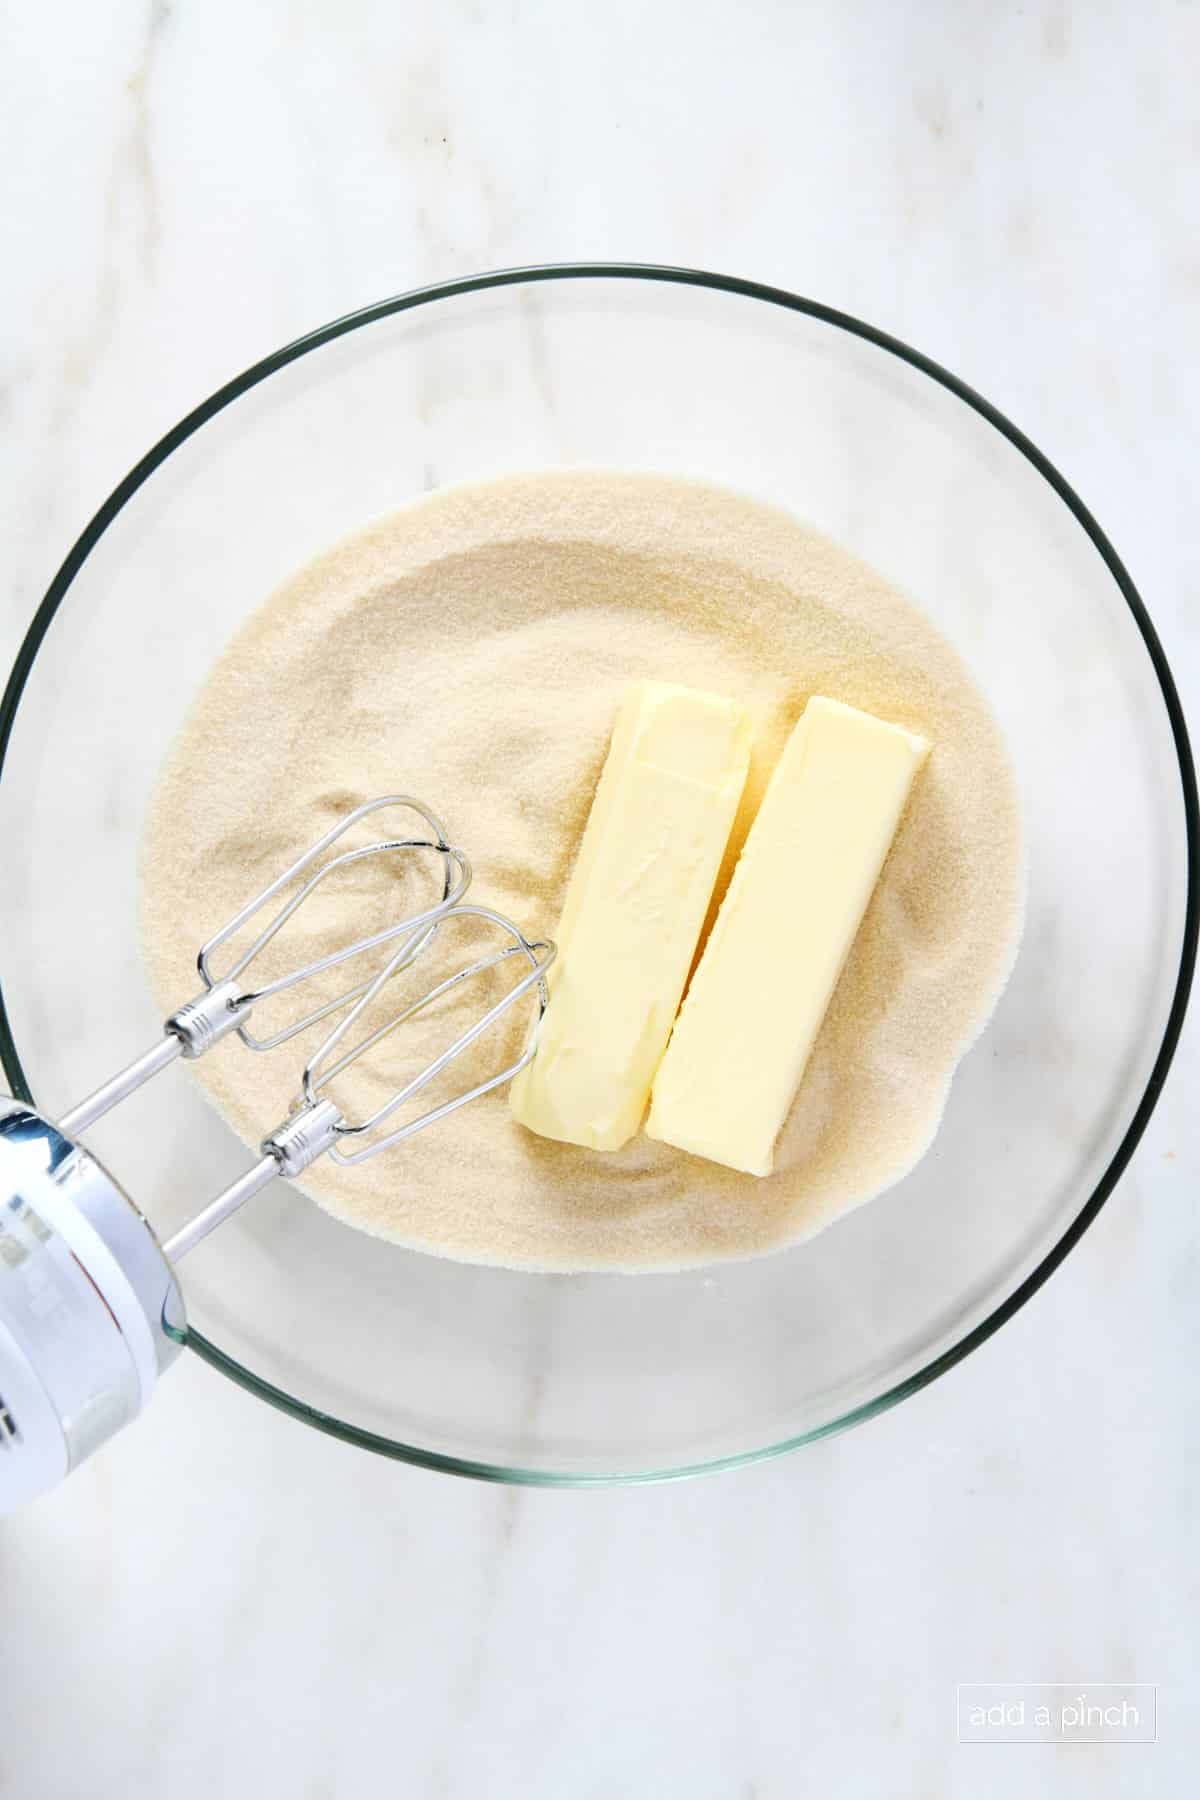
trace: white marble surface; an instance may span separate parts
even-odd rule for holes
[[[865,1429],[743,1474],[679,1487],[573,1495],[501,1491],[395,1468],[303,1431],[184,1358],[143,1422],[60,1491],[0,1529],[0,1794],[22,1800],[171,1795],[638,1797],[785,1800],[798,1793],[922,1797],[1184,1795],[1200,1744],[1196,1327],[1197,1030],[1194,1025],[1131,1172],[1080,1247],[1027,1310],[950,1376]],[[1199,413],[1195,80],[1200,11],[1187,3],[818,5],[549,4],[174,6],[71,3],[9,22],[0,118],[6,206],[0,494],[8,576],[0,593],[1,662],[74,533],[141,449],[222,378],[305,327],[390,291],[483,266],[588,256],[690,262],[778,282],[857,312],[929,351],[994,398],[1058,462],[1106,526],[1147,599],[1192,710],[1200,711],[1195,423]],[[956,1747],[954,1684],[1003,1680],[1158,1682],[1160,1740],[1154,1747]]]

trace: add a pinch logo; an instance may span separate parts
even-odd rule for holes
[[[1156,1687],[1151,1684],[960,1684],[957,1690],[957,1736],[959,1742],[1154,1743],[1157,1729]]]

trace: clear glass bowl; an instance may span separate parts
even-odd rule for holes
[[[970,662],[1004,726],[1024,793],[1029,857],[1029,918],[1014,977],[984,1038],[960,1069],[935,1147],[903,1184],[802,1248],[759,1260],[669,1276],[527,1275],[461,1265],[383,1245],[339,1224],[278,1183],[185,1263],[190,1346],[253,1392],[320,1428],[405,1460],[504,1480],[575,1483],[656,1478],[767,1455],[864,1418],[916,1389],[983,1341],[1046,1279],[1110,1194],[1149,1117],[1180,1029],[1197,941],[1197,803],[1181,708],[1147,613],[1099,526],[1045,458],[986,402],[922,355],[831,309],[746,282],[670,269],[572,265],[487,275],[396,298],[329,325],[251,368],[183,420],[124,480],[70,553],[31,625],[1,706],[0,1058],[11,1089],[59,1111],[153,1040],[158,1027],[137,948],[138,849],[146,797],[181,714],[226,639],[281,578],[332,538],[443,482],[550,465],[624,466],[705,477],[789,507],[915,595]],[[164,1233],[247,1163],[246,1153],[179,1069],[98,1126],[93,1142]]]

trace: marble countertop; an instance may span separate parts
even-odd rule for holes
[[[0,1528],[0,1793],[16,1800],[264,1795],[329,1800],[371,1795],[786,1800],[797,1794],[1068,1800],[1185,1793],[1200,1744],[1195,1188],[1200,1164],[1200,1035],[1193,1023],[1133,1166],[1081,1245],[1030,1305],[952,1374],[863,1429],[736,1475],[653,1489],[560,1494],[487,1488],[390,1465],[301,1429],[185,1357],[142,1422],[59,1491]],[[926,350],[988,395],[1057,462],[1108,530],[1148,602],[1190,710],[1200,716],[1200,514],[1195,503],[1195,422],[1200,415],[1195,88],[1200,10],[1182,2],[848,5],[541,4],[185,6],[73,3],[25,11],[7,35],[0,128],[7,205],[1,495],[7,572],[0,598],[0,664],[79,527],[145,446],[230,373],[324,318],[425,280],[540,259],[613,258],[698,264],[781,284],[861,315]],[[994,1681],[1158,1683],[1158,1743],[1051,1747],[956,1744],[955,1684]]]

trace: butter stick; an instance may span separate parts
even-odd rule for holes
[[[551,994],[533,1062],[511,1083],[510,1104],[518,1121],[543,1136],[602,1150],[618,1149],[638,1130],[689,972],[748,770],[751,727],[744,709],[726,697],[661,683],[640,683],[630,689],[621,707],[555,935],[559,953],[550,975]]]
[[[925,739],[839,702],[814,696],[791,735],[771,779],[692,982],[655,1082],[647,1130],[651,1137],[759,1177],[772,1172],[775,1144],[888,852],[912,785],[931,747]]]

